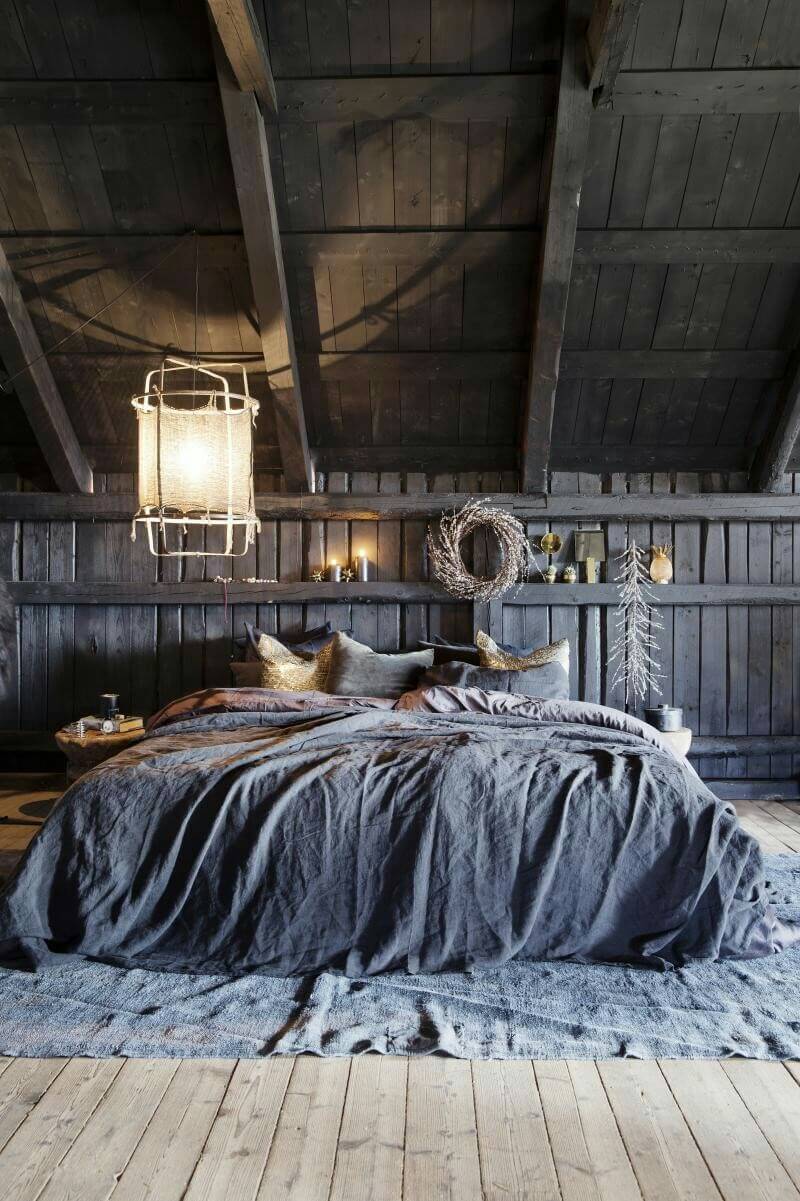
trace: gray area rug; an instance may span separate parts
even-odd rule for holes
[[[395,1054],[438,1053],[473,1059],[655,1057],[695,1058],[741,1056],[763,1059],[800,1058],[800,946],[765,960],[714,962],[666,972],[617,966],[513,962],[500,969],[475,974],[397,975],[353,980],[330,974],[302,978],[185,976],[76,963],[34,974],[0,971],[0,1054],[21,1056],[242,1057],[303,1053],[345,1056],[370,1051]],[[764,856],[775,903],[781,917],[800,919],[800,855]]]

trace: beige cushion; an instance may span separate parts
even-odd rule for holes
[[[315,654],[307,652],[296,653],[272,636],[262,633],[256,645],[261,668],[260,687],[289,692],[314,691],[325,691],[333,646],[332,641]]]
[[[476,638],[479,654],[479,665],[483,668],[501,669],[509,671],[520,671],[556,662],[569,673],[569,643],[567,639],[562,639],[556,642],[533,650],[526,656],[519,657],[505,651],[486,633],[479,631]]]

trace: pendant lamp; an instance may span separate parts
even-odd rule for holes
[[[165,356],[160,366],[147,374],[143,394],[132,399],[138,422],[138,509],[133,522],[132,538],[139,523],[146,527],[150,552],[158,557],[198,557],[206,554],[244,556],[261,526],[255,511],[253,479],[253,426],[260,405],[250,396],[246,369],[242,363],[210,363]],[[189,526],[222,527],[226,532],[224,550],[186,550],[183,536]],[[228,376],[241,372],[238,390],[232,390]]]

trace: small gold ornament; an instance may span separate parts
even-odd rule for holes
[[[562,575],[562,580],[564,583],[571,584],[576,582],[577,576],[575,565],[569,564],[564,569]]]
[[[672,546],[668,544],[660,546],[652,545],[651,550],[652,557],[649,572],[651,580],[657,584],[667,584],[673,579],[673,565],[669,557],[672,551]]]
[[[313,582],[320,583],[324,581],[324,572],[321,570],[317,570],[312,573],[312,578]]]
[[[543,534],[540,540],[540,545],[541,551],[549,556],[557,553],[561,550],[563,543],[562,539],[557,533],[551,532]]]
[[[343,567],[341,570],[341,578],[342,582],[350,583],[355,577],[355,573],[352,568],[348,567]]]

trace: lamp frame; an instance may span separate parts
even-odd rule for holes
[[[262,526],[255,510],[253,475],[254,471],[252,437],[250,441],[249,490],[249,510],[245,513],[234,511],[231,498],[232,452],[230,425],[228,421],[227,434],[229,503],[226,510],[181,510],[173,506],[155,505],[141,506],[133,518],[131,538],[135,541],[137,524],[145,525],[149,551],[156,557],[179,558],[219,556],[244,557]],[[160,365],[147,373],[144,392],[132,398],[131,403],[138,415],[156,413],[156,471],[158,497],[162,496],[161,467],[160,414],[166,406],[181,411],[179,406],[169,405],[169,400],[179,397],[204,400],[206,407],[214,406],[229,416],[250,410],[252,422],[259,411],[259,403],[250,394],[246,366],[240,362],[206,362],[165,355]],[[221,550],[169,550],[167,542],[168,529],[174,525],[184,532],[190,525],[226,529],[225,549]],[[220,387],[192,388],[169,387],[170,375],[187,371],[219,383]],[[223,372],[241,371],[242,391],[233,391]],[[235,530],[240,527],[244,530],[244,545],[240,551],[234,550]]]

